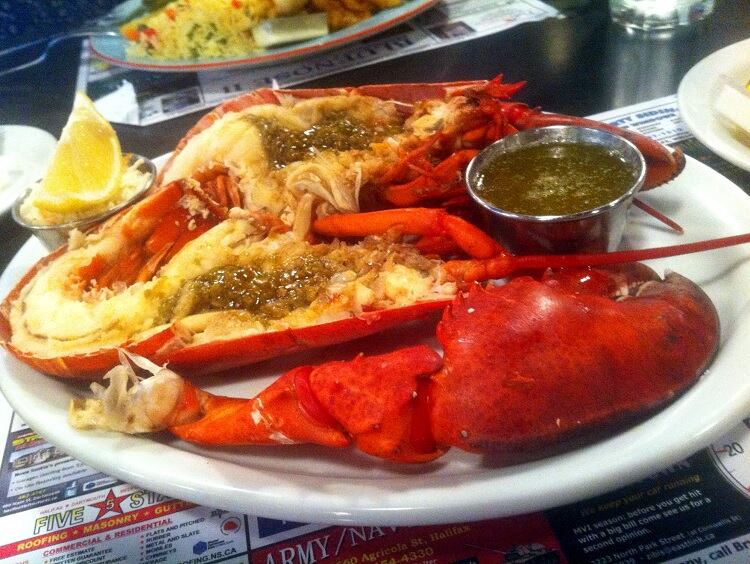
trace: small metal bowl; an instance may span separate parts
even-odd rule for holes
[[[565,254],[608,251],[616,249],[620,242],[626,225],[628,211],[634,196],[643,185],[646,167],[644,159],[640,152],[632,143],[621,137],[601,130],[578,126],[552,126],[522,131],[504,138],[492,144],[479,153],[470,163],[466,170],[465,181],[470,195],[480,207],[486,220],[488,231],[512,252],[516,254]],[[623,160],[633,171],[635,180],[630,188],[614,200],[593,209],[566,215],[524,215],[501,209],[483,199],[477,189],[486,166],[503,155],[523,147],[551,143],[598,145],[607,149],[609,153]]]
[[[49,251],[55,250],[67,242],[69,233],[73,228],[83,231],[103,221],[124,208],[133,204],[143,198],[152,186],[155,180],[157,171],[154,163],[148,158],[137,155],[130,155],[128,166],[140,161],[139,170],[150,175],[148,180],[144,183],[130,199],[122,202],[102,213],[63,224],[49,225],[40,225],[28,223],[21,217],[20,210],[22,203],[31,192],[32,186],[23,191],[16,200],[11,211],[13,219],[20,225],[33,233]]]

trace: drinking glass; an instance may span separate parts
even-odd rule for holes
[[[628,28],[633,29],[661,31],[674,29],[680,26],[687,26],[703,19],[713,12],[714,0],[610,0],[610,12],[612,20]]]

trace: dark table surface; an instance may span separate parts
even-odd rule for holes
[[[442,81],[489,78],[502,73],[508,81],[527,80],[528,84],[518,97],[522,101],[548,110],[577,115],[587,115],[675,93],[681,79],[694,64],[712,52],[750,36],[750,0],[716,0],[715,12],[706,21],[663,38],[630,33],[609,21],[607,3],[602,0],[592,0],[581,7],[567,10],[565,18],[524,24],[490,36],[341,73],[307,83],[303,86],[333,86],[399,82]],[[55,48],[44,64],[0,78],[0,124],[18,124],[36,126],[58,136],[69,115],[76,86],[79,50],[78,41],[70,41]],[[123,150],[155,157],[172,150],[183,134],[201,115],[196,113],[147,127],[116,125]],[[28,236],[7,213],[0,217],[0,271],[4,269]]]

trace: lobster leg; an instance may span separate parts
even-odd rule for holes
[[[451,239],[467,254],[478,259],[487,259],[498,256],[503,256],[506,252],[500,244],[472,224],[441,209],[433,208],[401,208],[397,209],[355,214],[335,214],[316,220],[313,225],[313,230],[318,234],[333,237],[363,237],[368,235],[383,234],[390,230],[397,230],[403,233],[430,237],[443,236]]]
[[[712,250],[743,244],[750,243],[750,233],[695,242],[648,249],[639,249],[601,253],[569,255],[534,255],[516,256],[505,253],[485,260],[454,260],[446,262],[444,267],[451,277],[458,281],[470,282],[507,277],[515,273],[527,270],[536,270],[548,268],[577,268],[610,265],[663,258]]]
[[[359,237],[384,233],[392,229],[403,233],[428,237],[446,237],[452,239],[460,249],[472,258],[468,260],[450,260],[443,265],[451,279],[462,282],[471,282],[504,278],[523,271],[550,268],[576,268],[627,263],[693,253],[750,243],[750,233],[708,240],[649,249],[569,255],[512,255],[493,239],[472,224],[441,209],[429,208],[405,208],[375,212],[331,215],[314,221],[313,230],[319,234],[332,237]]]
[[[442,364],[442,358],[429,347],[421,345],[382,355],[367,357],[360,355],[350,361],[329,362],[316,367],[302,366],[289,371],[252,399],[244,399],[215,396],[197,388],[171,371],[136,356],[137,362],[155,375],[139,383],[128,362],[110,372],[113,385],[105,389],[97,384],[91,385],[97,398],[72,402],[70,421],[76,428],[102,428],[134,433],[167,429],[179,438],[202,445],[260,445],[310,443],[335,448],[345,447],[352,442],[363,452],[385,459],[404,462],[424,462],[440,456],[443,451],[435,447],[430,437],[426,409],[427,398],[421,380],[433,374]],[[159,404],[145,425],[131,426],[128,421],[144,419],[144,404]],[[125,370],[134,384],[126,393],[121,375],[119,381],[113,380]]]
[[[439,198],[444,199],[450,196],[464,193],[465,189],[463,185],[461,173],[479,151],[475,149],[464,149],[454,153],[429,171],[423,171],[422,175],[404,184],[396,184],[388,186],[384,191],[384,198],[389,202],[397,206],[408,206],[417,204],[421,201]]]

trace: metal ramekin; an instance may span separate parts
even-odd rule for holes
[[[610,251],[616,249],[620,242],[626,225],[628,210],[636,193],[643,185],[646,169],[645,161],[639,150],[628,140],[608,132],[581,126],[551,126],[522,131],[504,138],[492,144],[479,153],[470,163],[466,170],[465,181],[470,195],[483,211],[488,231],[512,252],[518,254],[568,254],[572,253]],[[593,209],[566,215],[533,216],[510,212],[499,208],[485,201],[477,192],[476,188],[485,166],[490,162],[522,147],[549,143],[589,144],[605,147],[610,153],[619,157],[633,169],[635,179],[631,187],[615,200]]]
[[[23,191],[16,200],[11,210],[13,219],[20,225],[32,232],[43,244],[47,249],[51,251],[67,243],[69,232],[73,229],[84,231],[108,218],[124,208],[131,205],[144,197],[154,183],[156,176],[156,167],[150,159],[137,155],[130,155],[129,166],[140,160],[139,169],[145,173],[149,173],[150,177],[137,191],[131,198],[99,214],[63,224],[49,225],[38,225],[29,223],[22,218],[20,214],[21,205],[31,191],[31,186]]]

